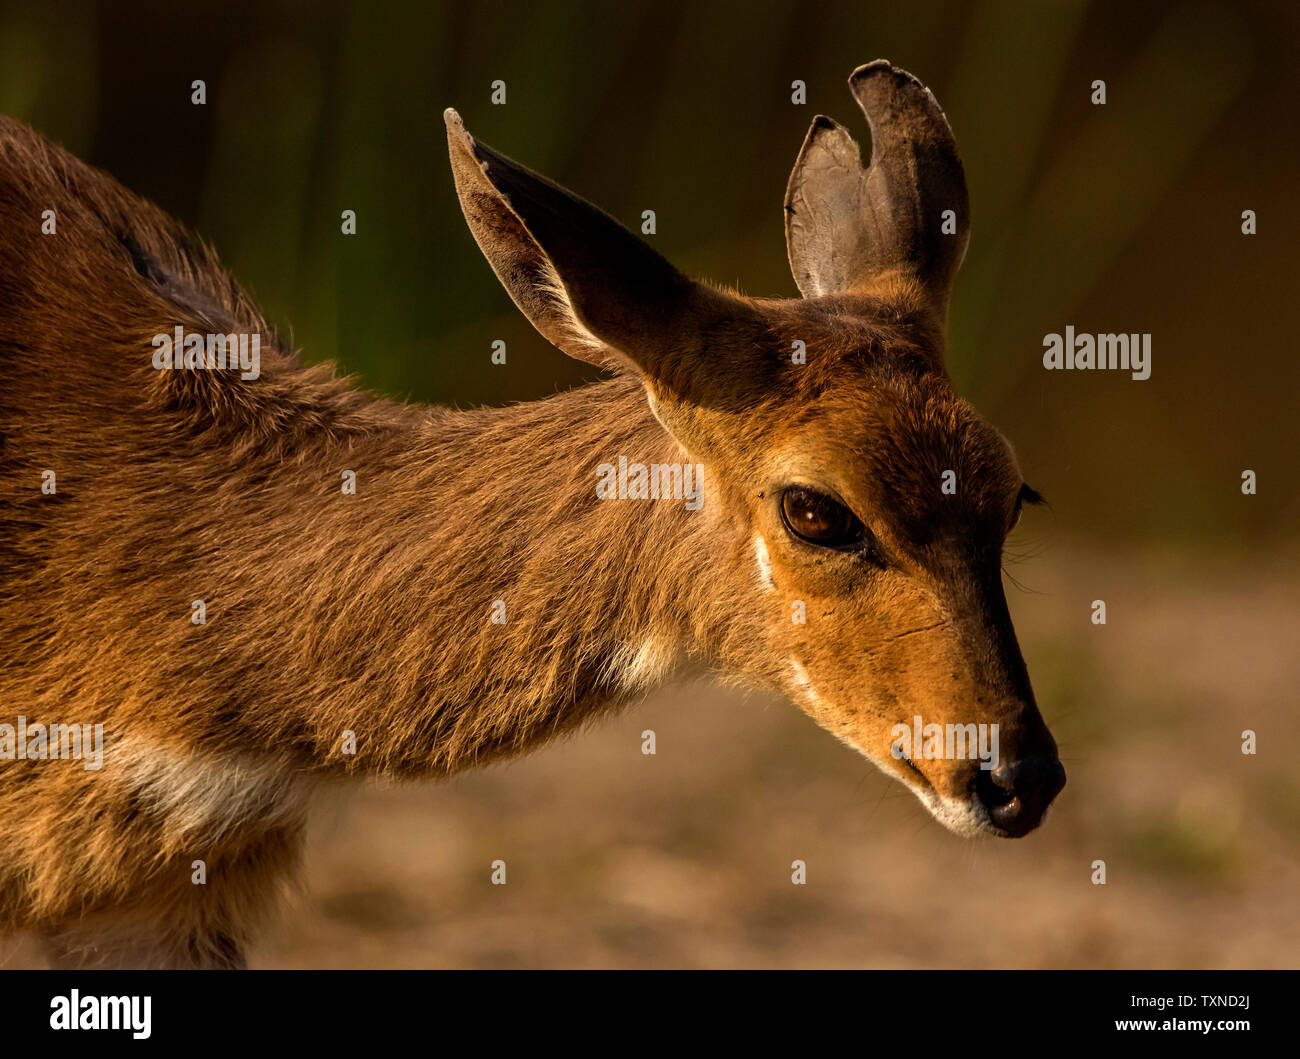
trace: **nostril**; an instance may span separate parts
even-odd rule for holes
[[[996,809],[1006,806],[1015,799],[1016,795],[1012,782],[1011,773],[1004,765],[995,770],[980,769],[976,779],[976,792],[980,802],[990,809]]]
[[[1065,784],[1064,770],[1055,757],[1032,756],[1012,762],[1005,761],[992,772],[981,770],[976,779],[976,795],[987,809],[991,822],[1009,835],[1019,837],[1038,827],[1048,807]]]

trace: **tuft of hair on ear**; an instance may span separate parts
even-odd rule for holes
[[[536,285],[538,292],[553,302],[557,311],[552,325],[565,337],[572,346],[589,354],[588,360],[602,362],[606,370],[621,372],[625,367],[624,358],[611,358],[609,345],[598,338],[585,327],[574,308],[568,291],[550,259],[543,257],[536,277]]]

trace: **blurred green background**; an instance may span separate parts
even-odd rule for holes
[[[1023,843],[968,843],[945,834],[906,793],[784,703],[696,684],[667,690],[597,729],[508,765],[402,791],[369,786],[345,813],[317,819],[300,904],[254,961],[261,966],[1295,966],[1300,949],[1300,651],[1295,336],[1300,7],[1292,2],[752,3],[379,4],[209,2],[61,3],[0,3],[0,110],[24,119],[200,231],[309,360],[331,359],[388,395],[467,406],[540,397],[595,374],[547,345],[514,308],[464,228],[448,168],[441,110],[455,105],[475,136],[576,190],[635,228],[644,209],[657,211],[655,246],[685,270],[762,296],[795,296],[785,257],[781,204],[787,176],[812,116],[822,111],[868,137],[844,80],[856,65],[883,56],[919,75],[944,104],[963,154],[972,196],[973,240],[952,303],[950,370],[960,390],[1015,442],[1029,480],[1051,499],[1010,538],[1011,606],[1039,699],[1071,777],[1046,828]],[[1041,339],[1070,323],[1080,331],[1153,333],[1153,374],[1044,372]],[[488,865],[507,858],[512,885],[489,886]],[[808,860],[809,886],[789,885],[792,858]],[[640,731],[659,732],[659,756],[640,756]],[[1259,732],[1259,755],[1239,753],[1244,728]],[[1109,625],[1089,623],[1094,598],[1108,601]],[[508,366],[489,364],[494,339],[508,342]],[[341,210],[357,211],[357,235],[340,234]],[[1259,235],[1240,234],[1244,209],[1257,211]],[[1091,885],[1093,860],[1108,862],[1108,886]],[[1258,472],[1259,495],[1240,493],[1245,468]],[[190,104],[192,80],[207,81],[207,105]],[[1089,103],[1093,80],[1107,81],[1107,105]],[[790,103],[793,80],[807,82],[807,106]],[[489,102],[494,80],[507,82],[507,105]],[[17,950],[9,965],[40,962],[35,950]]]
[[[1093,541],[1123,539],[1244,546],[1290,535],[1298,515],[1292,429],[1300,371],[1292,322],[1300,86],[1300,9],[1288,0],[1239,3],[934,2],[829,4],[636,2],[360,4],[60,0],[0,5],[0,110],[24,119],[199,230],[309,359],[333,359],[367,385],[395,396],[468,405],[537,397],[593,374],[546,344],[512,307],[463,226],[448,169],[441,111],[454,104],[476,136],[580,192],[635,228],[644,208],[657,211],[656,246],[686,271],[768,297],[796,294],[785,260],[781,206],[785,180],[811,117],[824,111],[869,138],[843,81],[857,64],[884,56],[918,74],[945,106],[964,156],[973,202],[973,240],[953,301],[951,371],[960,389],[1016,442],[1030,480],[1050,496],[1062,531]],[[1084,331],[1153,332],[1153,378],[1135,383],[1122,373],[1046,373],[1041,366],[1042,336],[1072,323]],[[1259,496],[1241,497],[1240,470],[1258,471]],[[510,349],[507,367],[490,366],[490,343],[501,338]],[[1240,234],[1242,210],[1257,211],[1259,235]],[[357,211],[357,236],[340,234],[341,210]],[[1106,80],[1108,104],[1090,104],[1090,83]],[[194,78],[207,81],[207,105],[189,102]],[[792,80],[807,82],[807,106],[790,103]],[[507,105],[490,103],[491,82],[506,81]]]

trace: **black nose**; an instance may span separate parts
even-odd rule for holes
[[[1034,755],[1012,761],[1004,760],[994,771],[980,770],[976,780],[977,795],[987,810],[992,823],[1010,837],[1020,837],[1035,829],[1041,822],[1048,807],[1066,783],[1065,771],[1056,756]]]

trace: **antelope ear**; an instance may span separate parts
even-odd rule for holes
[[[445,113],[451,162],[460,204],[475,240],[514,302],[543,336],[571,357],[607,368],[635,368],[650,376],[683,345],[697,286],[613,218],[560,186],[501,155],[468,134],[458,114],[450,108]]]
[[[824,116],[814,119],[790,178],[785,201],[788,256],[796,282],[805,298],[865,288],[881,275],[892,271],[916,278],[939,313],[945,312],[952,281],[963,258],[969,235],[969,204],[963,169],[950,127],[934,96],[913,76],[881,59],[857,69],[849,80],[850,87],[870,126],[872,150],[869,166],[863,167],[859,147],[844,128]]]

